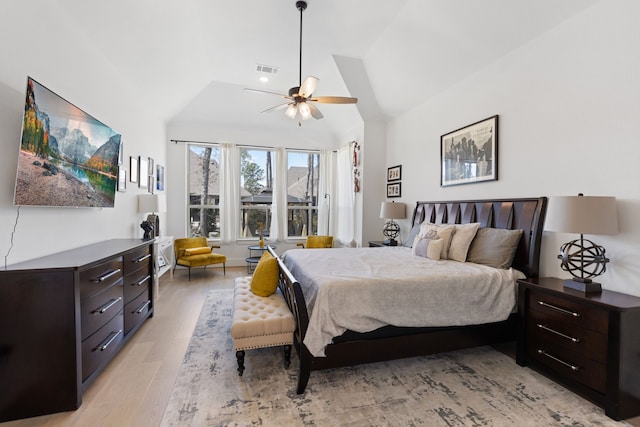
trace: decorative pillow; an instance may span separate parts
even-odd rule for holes
[[[279,274],[277,259],[272,256],[269,252],[265,251],[261,257],[254,271],[250,286],[252,292],[256,295],[265,297],[275,293],[278,284]]]
[[[467,258],[467,254],[471,243],[477,233],[480,223],[470,223],[466,224],[455,224],[455,230],[452,237],[448,253],[448,259],[461,262],[465,262]]]
[[[186,256],[202,254],[206,254],[211,253],[211,248],[207,247],[196,247],[194,248],[187,248],[184,250]]]
[[[446,224],[442,225],[425,222],[421,224],[421,230],[419,234],[421,236],[429,236],[429,232],[434,231],[437,233],[437,237],[443,239],[443,244],[440,259],[447,259],[448,257],[449,246],[451,241],[452,236],[455,230],[454,225]]]
[[[412,248],[412,254],[415,256],[419,256],[430,259],[435,260],[440,260],[443,243],[443,239],[439,238],[432,238],[420,236],[416,236],[413,243]]]
[[[512,263],[523,232],[522,230],[513,230],[489,228],[480,228],[477,233],[469,248],[467,261],[490,266],[502,269],[509,269]]]
[[[403,246],[408,247],[412,247],[413,244],[416,236],[417,236],[420,230],[420,224],[415,224],[412,228],[406,240],[405,241]]]

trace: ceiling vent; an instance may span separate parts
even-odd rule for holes
[[[264,74],[274,75],[278,74],[279,68],[274,66],[265,65],[261,64],[257,64],[256,67],[256,71],[260,73],[266,73]]]

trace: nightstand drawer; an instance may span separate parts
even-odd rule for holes
[[[549,321],[569,322],[579,328],[589,329],[599,333],[608,334],[608,311],[583,304],[579,301],[567,299],[543,292],[528,292],[528,306],[531,311],[536,311],[540,313]]]
[[[529,337],[527,344],[527,353],[529,357],[536,360],[550,369],[556,372],[563,377],[572,379],[581,383],[599,392],[606,393],[606,365],[589,359],[575,352],[569,351],[561,347],[554,347],[544,340],[540,340],[535,337]]]
[[[548,348],[561,348],[584,356],[597,362],[606,363],[607,353],[607,336],[584,328],[578,328],[570,322],[554,321],[550,319],[542,313],[532,310],[529,314],[527,321],[527,336],[540,342],[544,342]]]

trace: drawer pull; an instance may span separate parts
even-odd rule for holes
[[[576,312],[570,311],[542,301],[538,301],[538,304],[545,307],[558,311],[562,313],[570,315],[574,317],[581,317],[581,314]]]
[[[578,366],[572,365],[550,354],[546,352],[542,349],[538,349],[538,353],[547,357],[569,368],[574,371],[579,371],[580,368]]]
[[[122,297],[118,297],[118,298],[110,300],[108,303],[93,312],[96,313],[102,314],[104,313],[115,305],[120,301],[122,300]]]
[[[537,327],[546,331],[550,332],[567,339],[575,343],[580,343],[580,339],[579,338],[575,338],[560,332],[541,324],[537,324]]]
[[[151,255],[149,254],[143,256],[133,260],[132,262],[135,263],[139,263],[151,257]]]
[[[134,283],[131,285],[139,286],[146,282],[146,281],[150,279],[150,277],[152,276],[148,275],[147,276],[143,278],[143,279],[136,283]]]
[[[109,338],[107,339],[105,343],[97,348],[97,350],[102,351],[106,350],[113,342],[122,332],[122,330],[118,330],[117,332],[113,333],[113,335]]]
[[[136,310],[136,314],[139,314],[143,312],[151,303],[151,301],[149,300],[144,303]]]
[[[93,282],[97,283],[102,282],[111,277],[119,273],[120,273],[121,269],[118,268],[118,269],[113,270],[106,274],[95,279],[92,279],[92,283]]]

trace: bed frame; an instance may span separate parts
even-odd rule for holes
[[[345,332],[325,348],[326,357],[314,357],[303,343],[309,320],[305,299],[300,285],[274,251],[269,247],[270,253],[278,259],[279,271],[279,286],[296,321],[296,330],[294,334],[294,343],[300,362],[297,393],[302,395],[307,385],[311,371],[418,356],[514,340],[516,331],[516,314],[501,322],[468,326],[416,328],[403,328],[388,326],[367,333]],[[546,197],[490,200],[437,201],[417,202],[412,217],[412,226],[427,221],[439,224],[459,224],[479,222],[481,227],[488,227],[508,229],[520,229],[524,231],[512,265],[530,277],[538,277],[542,233],[547,201]]]

